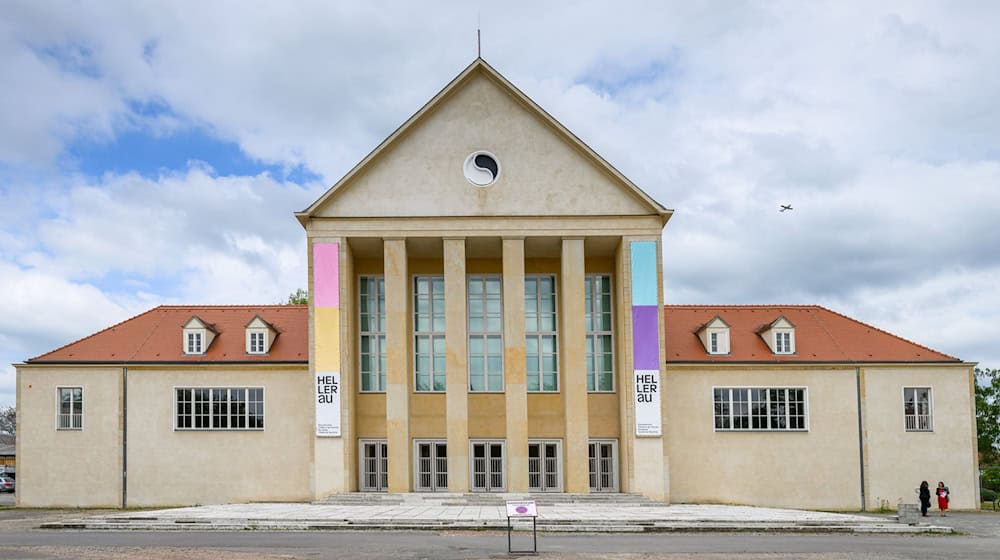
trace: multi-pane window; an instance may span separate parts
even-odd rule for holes
[[[775,333],[775,354],[787,354],[792,353],[791,340],[791,333],[787,331],[779,331]]]
[[[384,276],[361,276],[359,282],[360,303],[359,308],[360,360],[361,392],[384,392],[386,387],[386,353]]]
[[[557,321],[555,277],[547,276],[530,276],[525,278],[525,316],[527,391],[558,391],[558,366]]]
[[[252,331],[248,333],[249,335],[249,354],[261,354],[265,353],[265,349],[266,333],[263,331]]]
[[[585,309],[587,385],[589,392],[614,392],[614,382],[612,326],[612,313],[610,275],[588,275],[585,279]]]
[[[906,431],[933,431],[931,404],[931,389],[926,387],[920,388],[904,388],[905,427]]]
[[[440,276],[419,276],[414,279],[414,335],[415,391],[444,391],[446,387],[445,366],[445,323],[444,278]]]
[[[469,276],[468,281],[469,391],[474,392],[498,392],[504,390],[503,367],[502,313],[501,282],[499,276]]]
[[[81,387],[65,387],[57,389],[59,404],[57,424],[59,430],[81,430],[83,417],[83,391]]]
[[[264,426],[264,411],[263,388],[176,388],[175,428],[181,430],[262,430]]]
[[[714,413],[715,429],[720,431],[737,430],[802,431],[807,430],[806,388],[714,388]]]
[[[713,332],[709,334],[710,340],[710,351],[713,355],[719,353],[719,333]]]
[[[202,354],[202,333],[198,332],[187,332],[186,351],[187,354]]]

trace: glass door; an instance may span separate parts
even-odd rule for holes
[[[505,459],[504,444],[500,442],[471,442],[472,466],[472,490],[479,492],[503,492],[505,488]]]
[[[561,476],[561,456],[558,442],[530,442],[528,448],[529,490],[537,492],[558,492],[562,491]]]
[[[416,482],[415,486],[417,491],[447,491],[448,487],[447,454],[447,442],[431,441],[417,441],[416,446]]]
[[[361,440],[360,445],[360,479],[359,490],[366,492],[387,492],[388,483],[387,460],[387,443],[383,440]]]
[[[592,441],[588,445],[590,488],[591,492],[618,492],[617,453],[617,442],[612,440]]]

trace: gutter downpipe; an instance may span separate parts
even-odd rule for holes
[[[856,367],[856,387],[857,403],[858,425],[859,462],[861,509],[862,512],[866,511],[865,478],[864,471],[864,450],[863,431],[862,408],[861,388],[860,367]]]
[[[128,390],[127,379],[128,370],[127,367],[122,367],[122,381],[123,387],[122,392],[123,396],[122,407],[123,429],[122,438],[122,502],[121,506],[123,509],[127,507],[127,394]]]

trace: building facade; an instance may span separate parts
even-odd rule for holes
[[[948,479],[957,507],[976,508],[976,446],[971,365],[815,306],[755,307],[664,307],[662,230],[672,215],[479,58],[317,201],[296,216],[307,232],[309,267],[309,307],[162,307],[18,366],[20,505],[159,505],[264,500],[309,500],[344,492],[633,492],[668,501],[740,503],[852,510],[909,500],[920,479]],[[79,491],[67,478],[81,463],[100,475],[97,490]]]

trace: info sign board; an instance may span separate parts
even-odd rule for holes
[[[659,370],[634,370],[636,436],[660,436],[662,432],[659,374]]]
[[[341,437],[341,377],[339,371],[328,371],[326,372],[317,372],[315,381],[316,435],[324,437]]]
[[[506,501],[506,513],[508,517],[537,517],[537,506],[535,500],[521,500],[519,501]]]

